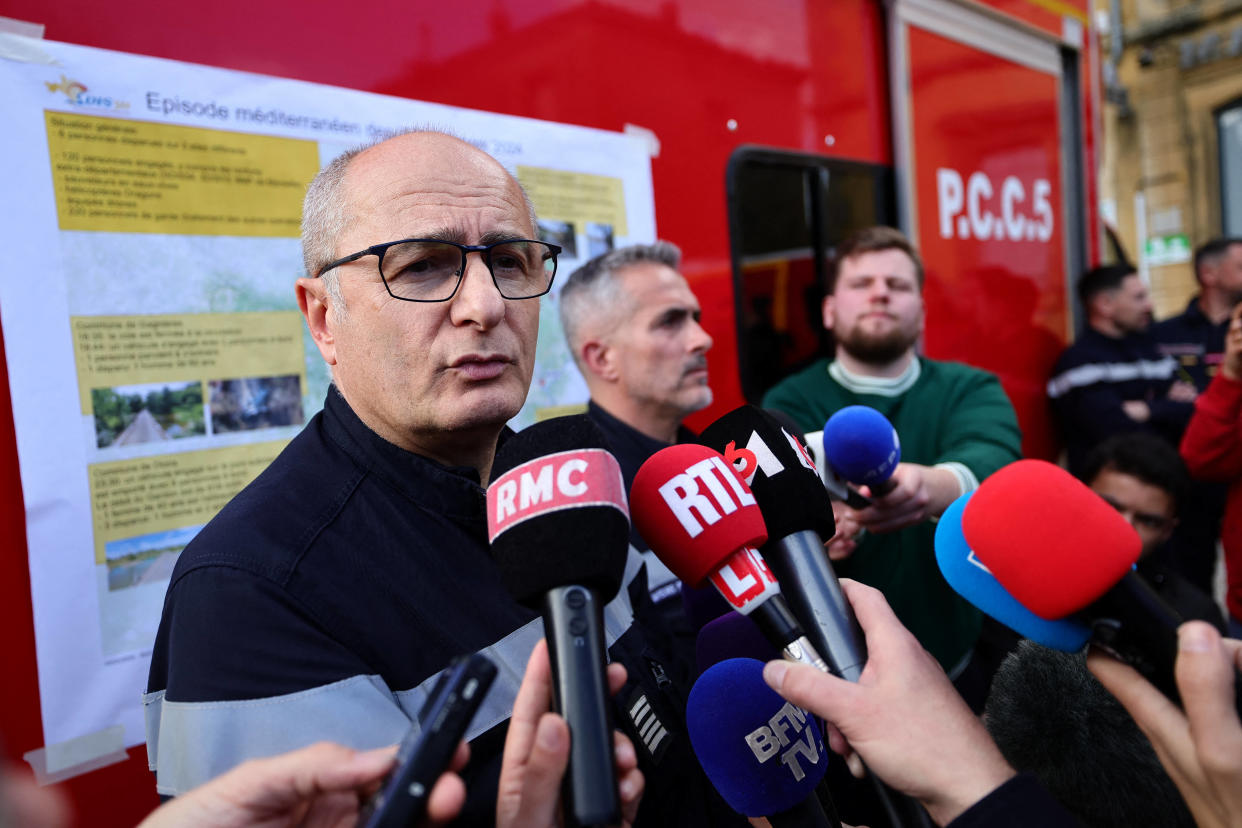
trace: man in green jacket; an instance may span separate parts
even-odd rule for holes
[[[835,360],[821,360],[782,381],[765,395],[763,406],[785,412],[806,431],[822,430],[828,417],[845,405],[866,405],[881,411],[892,423],[900,436],[902,459],[893,474],[894,488],[862,511],[834,503],[838,533],[827,548],[838,573],[881,589],[901,620],[955,679],[970,661],[981,626],[981,614],[953,592],[941,576],[934,558],[934,521],[960,494],[973,489],[989,474],[1020,457],[1020,434],[1014,410],[995,376],[962,364],[929,360],[915,352],[924,325],[923,268],[917,251],[897,229],[876,226],[857,233],[839,245],[822,308],[824,325],[836,338]]]

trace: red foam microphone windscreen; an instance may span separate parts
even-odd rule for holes
[[[1060,619],[1091,604],[1125,575],[1139,557],[1141,542],[1136,532],[1118,511],[1063,469],[1046,461],[1027,459],[1011,463],[984,480],[962,512],[962,528],[968,545],[1013,597],[1033,613],[1046,619]]]
[[[739,548],[760,546],[768,538],[761,512],[746,484],[718,452],[703,445],[682,444],[663,449],[650,457],[636,473],[630,492],[630,505],[634,524],[661,561],[686,584],[698,586]]]

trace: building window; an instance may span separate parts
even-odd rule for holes
[[[1216,112],[1220,161],[1221,211],[1224,236],[1242,237],[1242,98]]]
[[[832,352],[831,336],[822,328],[821,308],[825,270],[836,245],[851,232],[874,224],[891,224],[895,221],[894,194],[890,167],[767,148],[741,147],[733,153],[726,171],[739,363],[743,395],[756,405],[765,391],[786,375]]]

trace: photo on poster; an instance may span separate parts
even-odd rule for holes
[[[592,258],[611,251],[614,247],[614,227],[610,224],[587,222],[585,226],[585,232],[587,239],[587,257]]]
[[[113,591],[143,585],[168,581],[180,552],[203,526],[197,525],[166,531],[142,535],[110,542],[105,545],[106,563],[108,570],[108,590]]]
[[[240,378],[209,381],[209,411],[212,433],[217,434],[303,424],[304,420],[300,375],[290,375]]]
[[[542,241],[560,246],[562,250],[561,258],[570,259],[577,259],[577,251],[576,232],[574,224],[570,222],[539,219],[538,223],[539,237]]]
[[[97,447],[123,446],[164,441],[206,434],[201,381],[116,386],[91,389],[91,403]]]

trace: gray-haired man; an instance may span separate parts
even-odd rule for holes
[[[713,340],[700,324],[700,304],[679,270],[680,252],[675,245],[661,240],[654,244],[625,246],[590,260],[571,275],[560,293],[560,314],[567,342],[590,391],[588,414],[604,432],[623,470],[627,491],[640,464],[661,448],[694,437],[681,423],[686,416],[711,404],[706,355]],[[653,595],[659,599],[678,585],[657,561],[648,560]],[[642,551],[648,547],[634,531],[630,540]]]

